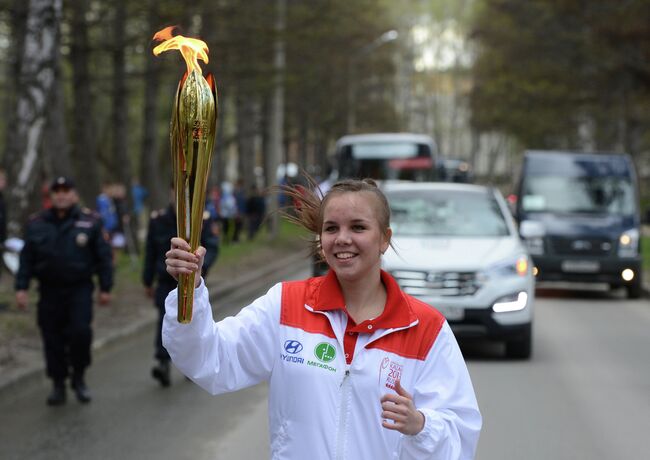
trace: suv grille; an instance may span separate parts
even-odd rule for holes
[[[575,238],[551,237],[550,242],[555,254],[564,255],[584,255],[597,256],[610,254],[614,245],[608,238]]]
[[[475,294],[481,286],[476,276],[476,272],[434,272],[403,270],[396,270],[391,273],[405,293],[415,296],[467,296]]]

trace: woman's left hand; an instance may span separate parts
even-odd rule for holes
[[[386,394],[381,398],[382,412],[382,426],[387,429],[394,430],[406,435],[416,435],[423,429],[425,421],[425,417],[414,405],[412,396],[401,386],[401,382],[397,380],[395,386],[396,394]]]

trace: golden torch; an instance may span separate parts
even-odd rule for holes
[[[180,81],[175,95],[170,128],[171,151],[176,199],[177,231],[178,235],[189,243],[193,252],[199,247],[207,184],[216,132],[217,108],[217,94],[215,82],[210,73],[204,79],[198,59],[208,63],[208,48],[205,42],[197,39],[184,37],[180,35],[172,36],[173,25],[156,33],[153,37],[154,41],[163,41],[152,50],[155,56],[169,50],[179,50],[187,65],[187,70]],[[192,317],[195,274],[178,276],[178,322],[189,323]]]

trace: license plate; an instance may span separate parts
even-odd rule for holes
[[[561,266],[564,272],[581,273],[595,273],[600,270],[600,266],[599,262],[595,261],[563,261]]]
[[[458,321],[464,319],[464,309],[459,307],[436,307],[441,314],[449,321]]]

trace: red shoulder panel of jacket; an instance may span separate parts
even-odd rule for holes
[[[305,308],[308,292],[312,291],[314,287],[312,284],[322,282],[322,278],[311,278],[306,280],[282,282],[282,294],[280,324],[288,326],[298,328],[310,333],[319,333],[327,336],[331,338],[335,338],[334,332],[327,317],[324,314],[312,312]]]
[[[369,349],[378,349],[411,359],[425,360],[434,344],[445,321],[445,317],[439,312],[427,304],[409,295],[404,294],[413,312],[418,319],[418,324],[386,335],[366,346]]]

